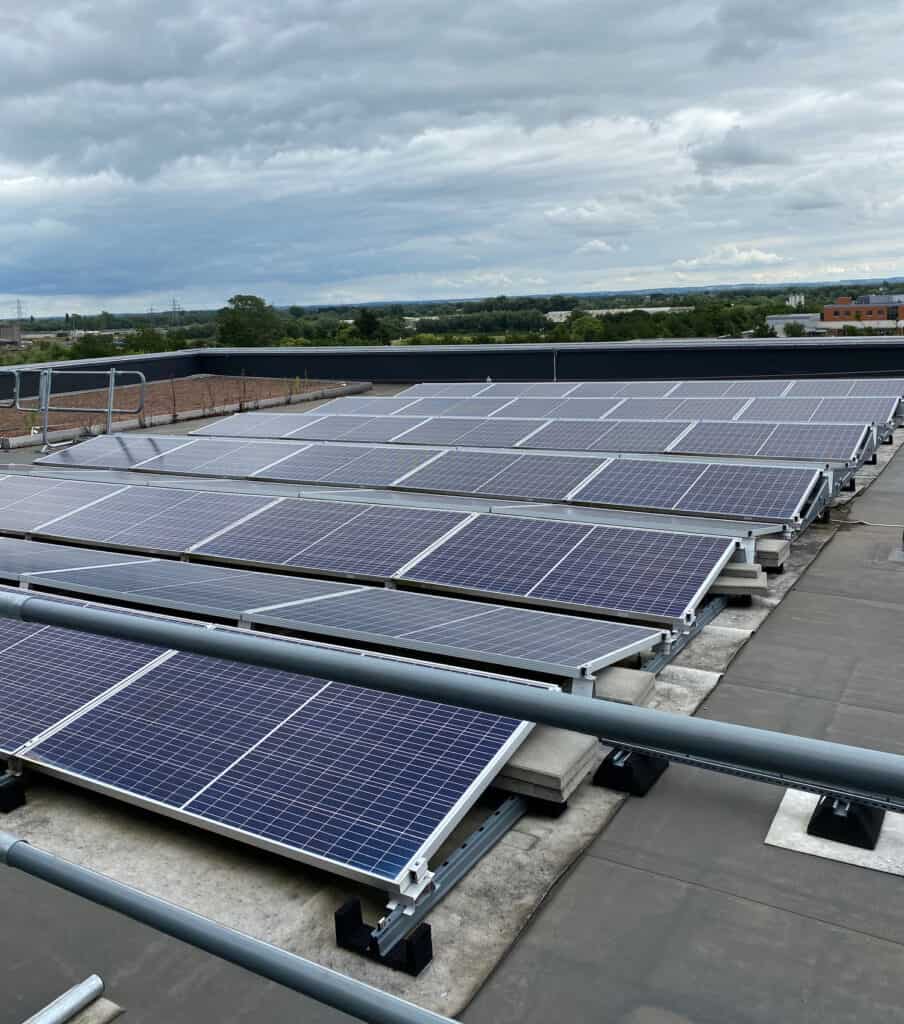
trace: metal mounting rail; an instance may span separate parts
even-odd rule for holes
[[[0,832],[0,865],[14,868],[115,911],[216,956],[370,1024],[454,1024],[449,1018],[418,1007],[413,1004],[163,900],[41,850],[14,836]]]
[[[0,616],[112,636],[317,677],[549,725],[594,736],[612,746],[648,752],[667,759],[904,812],[904,756],[781,733],[544,690],[488,677],[479,681],[453,669],[374,658],[364,654],[234,630],[52,601],[16,591],[0,592]]]

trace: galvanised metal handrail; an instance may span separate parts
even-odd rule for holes
[[[479,679],[453,669],[372,657],[359,653],[261,635],[61,602],[13,591],[0,593],[0,616],[112,636],[317,677],[535,722],[595,736],[609,744],[704,768],[904,812],[904,758],[900,755],[567,694],[485,677]]]

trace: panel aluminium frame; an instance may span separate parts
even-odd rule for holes
[[[433,831],[394,878],[387,878],[336,860],[304,850],[154,799],[76,772],[57,767],[42,760],[36,746],[40,740],[36,737],[16,750],[14,763],[26,765],[50,777],[58,779],[204,830],[384,891],[403,905],[413,906],[418,898],[429,888],[433,875],[428,868],[429,859],[454,830],[480,795],[488,786],[533,729],[534,723],[522,720],[480,771]],[[41,735],[41,741],[59,731],[158,666],[178,654],[177,650],[169,649],[140,670]],[[487,678],[530,688],[559,689],[550,685],[486,673]],[[414,659],[401,659],[386,655],[367,655],[388,662],[404,662],[415,669],[421,663]],[[275,642],[298,643],[287,639],[267,637]],[[478,674],[449,668],[463,676]],[[325,690],[333,681],[324,679]],[[314,645],[329,650],[330,645]],[[224,662],[226,671],[231,662]]]

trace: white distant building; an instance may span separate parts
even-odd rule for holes
[[[547,312],[544,318],[553,323],[563,323],[574,313],[592,316],[597,318],[636,312],[642,312],[648,314],[656,314],[686,312],[693,310],[694,306],[672,306],[656,307],[647,306],[643,307],[612,308],[600,309],[585,309],[554,311]]]
[[[793,309],[797,309],[801,308],[805,305],[806,299],[804,293],[791,293],[786,300],[786,305]]]

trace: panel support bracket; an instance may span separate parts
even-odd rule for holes
[[[807,834],[847,845],[871,850],[876,848],[886,812],[881,808],[831,796],[821,796],[807,827]]]
[[[25,784],[22,776],[8,771],[0,774],[0,814],[9,813],[26,804]]]
[[[669,763],[667,758],[615,747],[607,756],[596,772],[593,779],[594,784],[636,796],[645,796],[668,767]]]

